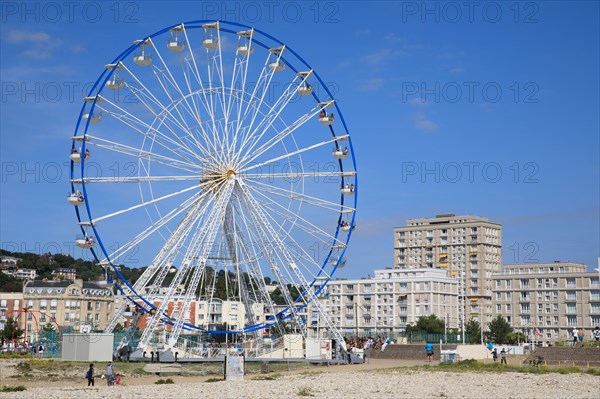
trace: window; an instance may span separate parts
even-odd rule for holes
[[[97,312],[95,315],[95,321],[98,322],[99,320],[99,315]]]
[[[528,291],[524,291],[522,292],[521,293],[521,301],[529,301],[530,299],[529,293]]]
[[[571,314],[576,314],[576,304],[574,303],[567,303],[566,306],[566,313]]]
[[[40,299],[40,309],[44,309],[44,311],[47,307],[47,301],[46,299],[42,299],[41,301]]]
[[[501,301],[501,294],[502,293],[498,292],[496,294],[496,299],[497,301]]]
[[[554,316],[554,324],[558,324],[559,320],[559,317],[558,316]]]
[[[542,312],[543,308],[543,304],[539,303],[541,304],[538,304],[538,312]]]
[[[567,326],[576,326],[577,324],[577,317],[575,316],[567,316]]]
[[[566,284],[567,288],[575,288],[576,286],[576,279],[574,278],[567,278],[566,280]]]
[[[512,311],[511,306],[511,304],[506,304],[506,312],[510,312]]]
[[[590,313],[593,314],[600,314],[600,303],[591,303],[591,309]]]
[[[529,303],[522,303],[520,307],[522,313],[529,313],[530,309]]]
[[[565,299],[568,300],[576,300],[576,292],[574,291],[566,291],[566,295]]]
[[[497,313],[501,313],[502,309],[502,308],[501,304],[497,304]]]
[[[7,307],[7,301],[6,299],[2,299],[1,301],[0,299],[0,307],[4,307],[3,308]]]
[[[510,292],[506,292],[506,300],[509,301],[511,300],[511,294]]]
[[[528,316],[521,316],[521,326],[528,326],[530,323],[530,317]]]
[[[521,288],[529,288],[530,284],[529,286],[529,279],[521,279],[520,282]]]
[[[511,280],[506,280],[506,288],[510,288],[511,286]]]
[[[600,316],[591,316],[591,325],[596,326],[600,325]]]

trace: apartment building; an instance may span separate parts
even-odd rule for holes
[[[114,299],[112,288],[94,283],[77,280],[58,281],[36,280],[25,282],[23,289],[23,305],[29,310],[26,321],[20,318],[21,327],[26,329],[27,335],[34,341],[37,337],[37,330],[43,328],[45,324],[52,322],[63,328],[70,326],[79,331],[84,324],[89,329],[104,329],[114,310]]]
[[[442,214],[432,218],[407,220],[406,226],[394,228],[394,268],[405,270],[426,268],[444,270],[449,277],[455,277],[459,283],[458,293],[460,306],[459,316],[462,323],[472,319],[482,322],[484,326],[493,318],[491,276],[501,271],[502,226],[492,222],[485,218],[474,216],[457,216],[453,214]]]
[[[524,333],[534,340],[552,341],[569,339],[572,328],[583,328],[586,332],[586,340],[594,328],[600,325],[600,289],[598,273],[586,272],[586,265],[569,262],[556,262],[552,263],[526,264],[513,264],[505,265],[504,272],[493,275],[494,296],[493,300],[495,313],[504,317],[516,330]]]
[[[375,276],[354,280],[338,279],[330,281],[319,294],[320,303],[343,334],[364,335],[394,333],[403,332],[408,323],[415,323],[420,316],[434,314],[438,317],[446,320],[448,328],[459,328],[458,307],[458,280],[448,277],[445,270],[423,269],[400,270],[389,268],[375,271]],[[309,326],[313,333],[318,335],[317,330],[326,326],[312,306],[309,311]],[[320,285],[316,284],[315,289],[319,289]]]

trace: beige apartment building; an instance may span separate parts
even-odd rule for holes
[[[22,293],[0,293],[0,327],[3,327],[7,317],[13,317],[18,320],[19,327],[25,330],[26,338],[30,343],[38,339],[38,333],[46,324],[50,323],[61,328],[71,326],[76,331],[89,331],[93,329],[104,329],[114,310],[114,297],[111,287],[101,285],[76,279],[61,281],[37,280],[28,281],[24,284]]]
[[[445,270],[425,269],[401,270],[389,268],[375,271],[375,276],[354,280],[339,279],[331,280],[319,294],[320,302],[343,334],[350,335],[390,334],[404,331],[407,324],[416,322],[418,317],[433,314],[446,321],[448,328],[459,328],[458,307],[458,283],[456,279],[448,277]],[[310,309],[309,326],[315,336],[320,327],[325,328],[325,324],[318,316],[316,310]],[[319,288],[318,283],[315,288]]]
[[[513,264],[505,265],[503,273],[496,274],[492,277],[494,289],[493,301],[495,314],[503,316],[518,331],[525,333],[532,340],[546,341],[569,340],[572,328],[584,328],[587,341],[590,337],[591,330],[600,325],[600,289],[598,273],[586,271],[586,265],[569,262],[555,262],[553,263],[527,264]]]
[[[491,276],[501,271],[502,225],[491,222],[485,218],[474,216],[457,216],[453,214],[442,214],[432,218],[407,220],[406,226],[394,228],[394,266],[399,269],[412,269],[419,268],[438,269],[447,271],[448,276],[457,278],[459,283],[460,323],[473,319],[480,321],[485,326],[493,317]]]

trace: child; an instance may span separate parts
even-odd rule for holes
[[[88,388],[91,384],[91,386],[94,386],[94,381],[95,373],[93,364],[90,364],[85,378],[88,380]]]

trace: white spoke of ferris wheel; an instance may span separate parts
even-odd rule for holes
[[[178,269],[170,285],[167,293],[157,309],[155,314],[150,318],[139,342],[138,348],[144,348],[148,343],[155,329],[163,317],[163,314],[168,310],[169,299],[174,297],[179,286],[194,266],[192,263],[194,258],[199,258],[199,253],[204,252],[201,245],[206,243],[207,236],[215,223],[214,217],[219,201],[215,202],[212,198],[208,198],[209,203],[213,203],[214,208],[203,224],[199,215],[190,223],[190,227],[196,226],[196,228],[203,227],[193,234],[181,265]],[[220,187],[215,189],[215,197],[222,191],[224,184]],[[179,316],[183,317],[184,312],[180,312]]]
[[[111,253],[110,253],[108,258],[112,259],[113,263],[118,263],[117,260],[127,253],[155,232],[164,226],[174,218],[190,207],[195,201],[199,200],[202,196],[206,195],[206,191],[202,191],[194,194],[151,225],[138,234],[132,239]],[[106,257],[102,262],[107,262]]]
[[[253,141],[252,145],[247,152],[250,152],[255,145],[260,142],[263,137],[276,120],[281,114],[295,95],[297,86],[296,81],[298,77],[297,75],[288,85],[277,100],[264,116],[260,123],[251,131],[252,124],[250,127],[246,137],[240,148],[240,153],[247,143],[246,139],[252,137]],[[306,75],[299,84],[305,84],[308,75]]]
[[[190,191],[199,189],[199,185],[193,185],[195,186],[188,187],[182,190],[159,197],[152,200],[141,203],[119,211],[95,218],[90,222],[94,224],[103,220],[105,220],[122,214],[128,212],[150,205],[157,203],[161,201]]]
[[[296,130],[302,126],[308,121],[312,119],[320,112],[321,108],[315,105],[315,107],[281,131],[276,134],[255,150],[254,149],[256,142],[251,145],[246,151],[242,158],[242,168],[259,157],[264,153],[290,135]]]
[[[248,240],[250,241],[250,245],[247,243],[238,244],[242,251],[245,253],[248,265],[247,269],[250,275],[253,275],[261,295],[262,300],[266,303],[272,315],[276,314],[275,306],[267,289],[264,282],[264,275],[259,265],[259,261],[260,257],[257,251],[256,245],[252,245],[253,242],[260,243],[259,238],[254,235],[248,224],[248,219],[245,214],[242,206],[238,197],[236,201],[238,211],[240,215],[240,220],[242,221],[244,230],[248,235]],[[252,253],[249,253],[248,247],[251,249]]]
[[[283,198],[299,201],[307,204],[337,212],[351,212],[355,210],[355,208],[326,200],[316,197],[286,189],[274,186],[256,180],[252,181],[253,189],[262,191],[270,194],[279,196]]]
[[[327,326],[335,337],[338,343],[344,342],[341,334],[328,315],[322,308],[318,299],[314,293],[313,289],[310,288],[310,284],[305,277],[300,271],[292,256],[288,251],[281,239],[276,233],[273,227],[268,221],[260,206],[248,191],[244,191],[245,197],[255,205],[253,208],[254,212],[258,214],[263,222],[262,225],[270,231],[270,235],[274,238],[274,242],[278,248],[280,254],[285,258],[286,262],[289,262],[289,267],[285,269],[291,271],[295,276],[295,281],[299,281],[303,289],[303,298],[307,304],[310,302],[317,309],[320,316],[324,318]],[[306,335],[306,326],[303,326],[303,331]]]
[[[260,110],[259,104],[262,104],[265,95],[268,91],[268,87],[275,72],[274,70],[270,70],[269,63],[271,56],[269,51],[256,84],[253,89],[242,115],[238,112],[237,126],[235,132],[236,138],[252,108],[255,111],[251,119],[253,121],[256,116],[256,112]],[[257,104],[256,102],[257,96],[257,92],[259,88],[263,91],[260,91],[261,97]],[[242,108],[243,102],[240,102],[240,112]],[[249,125],[246,133],[252,128]],[[268,82],[265,86],[263,82]]]
[[[286,179],[290,181],[307,178],[317,178],[321,177],[325,178],[342,177],[352,177],[356,175],[356,172],[352,171],[332,171],[330,172],[300,172],[278,173],[266,173],[248,174],[248,173],[241,175],[246,179]]]
[[[248,135],[252,135],[253,131],[253,126],[264,101],[266,94],[270,91],[268,89],[275,74],[275,69],[271,69],[268,75],[268,79],[263,79],[263,82],[265,82],[264,86],[261,90],[261,95],[258,104],[253,106],[254,111],[248,126]],[[284,51],[278,53],[275,63],[279,63],[281,61],[281,57]],[[268,54],[267,63],[271,57],[270,51]],[[257,87],[260,85],[260,79],[258,84],[257,82]]]
[[[144,106],[148,110],[158,119],[158,115],[156,112],[144,99],[142,95],[138,95],[138,92],[149,96],[151,101],[163,112],[165,116],[182,130],[191,136],[191,132],[178,121],[167,107],[161,103],[158,99],[140,80],[126,65],[122,63],[125,70],[132,76],[135,81],[142,89],[138,90],[134,88],[128,83],[124,81],[125,85],[130,91]],[[180,136],[165,123],[165,126],[171,133],[190,154],[197,157],[194,151],[193,151],[183,143]],[[206,152],[206,149],[199,147],[200,151]],[[167,136],[160,133],[165,137]]]
[[[153,41],[151,41],[152,45],[162,64],[171,80],[170,82],[177,91],[181,97],[181,102],[184,102],[187,107],[187,109],[190,114],[196,121],[201,126],[201,122],[199,116],[194,111],[188,102],[186,97],[174,77],[170,69],[167,64],[164,60],[159,50],[155,45]],[[204,149],[191,132],[191,130],[187,124],[186,119],[182,116],[177,107],[175,107],[177,112],[180,116],[181,120],[186,126],[185,130],[198,147],[199,149],[204,150]],[[159,81],[166,95],[168,96],[172,103],[174,103],[174,100],[170,94],[166,87],[165,88],[155,72],[155,75]],[[191,47],[189,51],[193,51]]]
[[[218,232],[222,227],[224,221],[227,208],[234,188],[236,184],[236,178],[234,177],[225,182],[218,199],[215,201],[215,205],[203,229],[205,237],[202,237],[203,245],[195,247],[191,245],[183,260],[182,268],[186,265],[186,261],[191,267],[194,262],[195,265],[189,285],[183,302],[183,306],[180,311],[177,320],[174,324],[169,339],[170,347],[176,343],[184,324],[183,320],[184,316],[189,310],[190,305],[206,266],[206,261],[213,246]]]
[[[189,176],[143,176],[121,177],[88,177],[81,179],[71,179],[70,181],[71,183],[80,184],[83,179],[84,184],[95,183],[130,183],[149,182],[172,181],[182,181],[199,180],[201,176],[197,175],[191,175]]]
[[[286,231],[282,223],[279,223],[273,216],[273,212],[284,218],[284,222],[286,221],[286,217],[281,213],[265,205],[266,204],[259,204],[263,210],[264,215],[274,223],[294,245],[304,253],[306,259],[318,269],[311,269],[303,264],[299,259],[298,262],[305,270],[310,275],[314,278],[318,277],[319,273],[315,274],[314,270],[321,271],[321,265],[309,254],[305,251],[303,246],[298,243],[290,234],[289,231]],[[331,235],[329,241],[325,240],[315,235],[300,224],[295,223],[295,225],[308,233],[323,244],[330,245],[334,242],[342,243]],[[307,223],[309,223],[295,214],[295,217]],[[329,235],[317,227],[313,225],[317,230],[319,230],[326,235]],[[320,274],[325,274],[328,278],[330,275],[324,271]]]
[[[204,139],[208,142],[206,143],[211,143],[215,153],[217,149],[216,145],[217,141],[215,118],[214,114],[209,107],[209,101],[206,95],[207,91],[203,83],[201,76],[195,57],[192,44],[189,40],[187,33],[187,31],[184,26],[183,31],[194,67],[195,72],[195,76],[200,86],[200,90],[204,98],[204,102],[202,102],[211,120],[213,128],[212,130],[213,140]],[[211,89],[209,84],[209,95]],[[201,129],[205,132],[203,127],[201,125]]]
[[[341,136],[326,140],[316,144],[296,150],[268,160],[242,169],[237,172],[240,174],[253,169],[257,168],[288,158],[298,155],[303,153],[335,142],[339,140],[343,140],[349,137],[348,135],[344,136]]]
[[[152,301],[154,296],[172,265],[174,259],[193,225],[193,221],[200,217],[203,212],[197,212],[202,205],[202,201],[198,198],[193,200],[193,205],[184,217],[161,250],[135,283],[132,290],[127,286],[121,287],[132,295],[138,295],[142,290],[146,289],[149,282],[153,276],[158,275],[154,284],[154,289],[145,293],[147,300]],[[105,331],[110,333],[120,320],[128,305],[127,301],[124,301],[107,326]],[[175,215],[186,209],[184,206],[180,211],[176,212]]]
[[[275,250],[272,246],[273,241],[277,242],[279,238],[266,219],[264,214],[261,212],[260,207],[256,201],[248,191],[243,182],[241,182],[239,191],[245,204],[245,209],[250,213],[251,219],[255,229],[260,237],[262,245],[266,247],[271,247],[272,251],[262,249],[264,257],[269,264],[274,275],[280,284],[280,289],[283,294],[289,309],[291,315],[301,329],[304,337],[306,334],[306,326],[301,321],[297,312],[295,302],[287,288],[286,281],[294,282],[289,273],[287,266],[284,269],[288,274],[289,279],[285,279],[279,266],[273,256],[277,256],[282,264],[288,264],[287,253],[281,253]],[[283,254],[284,259],[280,258]]]
[[[274,213],[311,235],[311,236],[325,244],[331,245],[332,242],[343,244],[340,240],[291,210],[275,201],[258,190],[255,190],[253,186],[248,185],[249,189],[253,190],[266,200],[263,202],[259,201],[263,207],[268,208],[270,212],[268,212],[270,217]],[[270,205],[274,205],[276,207],[271,207]]]
[[[112,116],[117,120],[123,123],[147,138],[155,142],[168,151],[190,162],[192,162],[189,158],[171,148],[171,145],[179,149],[184,150],[186,154],[198,160],[201,160],[195,152],[187,146],[171,128],[167,124],[163,123],[163,126],[178,138],[178,142],[173,139],[149,124],[136,117],[126,110],[116,104],[107,100],[105,101],[123,114],[116,113],[101,105],[98,105],[98,108]],[[153,112],[155,111],[150,110],[154,116],[160,119],[158,115]],[[166,144],[156,138],[160,137],[166,141]],[[149,132],[154,133],[154,137],[150,136]],[[165,112],[165,117],[169,114]],[[142,130],[140,126],[146,130],[147,131]]]
[[[92,141],[87,145],[90,145],[110,151],[126,155],[138,159],[152,162],[171,167],[192,173],[201,171],[199,165],[193,164],[169,157],[122,144],[108,140],[95,136],[87,135]]]

